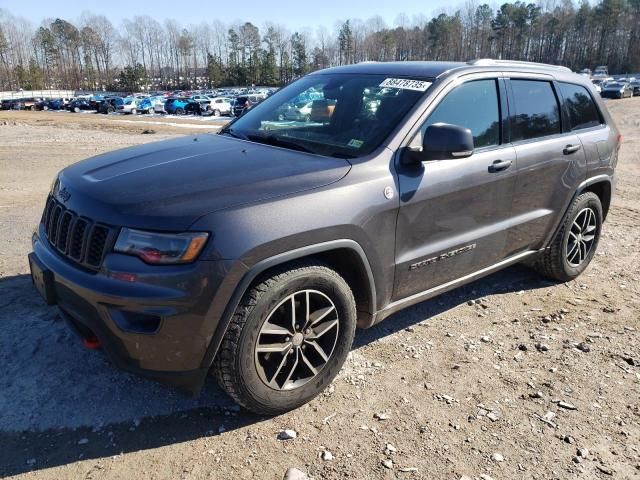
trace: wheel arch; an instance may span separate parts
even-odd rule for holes
[[[605,220],[607,216],[610,207],[612,195],[612,184],[608,176],[596,180],[592,183],[588,183],[578,194],[589,192],[595,193],[599,198],[602,205],[603,213],[603,220]]]
[[[376,292],[374,276],[368,259],[362,247],[355,240],[341,239],[307,246],[273,256],[258,262],[249,268],[237,285],[226,306],[210,342],[202,361],[201,368],[209,369],[212,364],[236,309],[245,293],[254,283],[267,276],[275,269],[279,269],[290,263],[303,260],[313,260],[327,265],[343,277],[353,292],[356,302],[358,317],[358,327],[366,327],[371,325],[371,320],[376,309]]]

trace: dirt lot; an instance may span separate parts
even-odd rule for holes
[[[93,154],[189,132],[205,133],[204,122],[192,121],[194,127],[116,122],[110,117],[32,112],[0,114],[0,417],[0,475],[19,478],[170,479],[281,479],[292,466],[317,479],[609,479],[640,479],[640,98],[607,102],[625,138],[619,165],[618,189],[597,257],[581,279],[565,284],[551,284],[522,266],[510,269],[400,313],[371,330],[359,332],[349,362],[329,390],[302,409],[274,418],[262,418],[237,409],[211,381],[198,399],[116,370],[100,352],[84,350],[51,308],[46,308],[29,283],[27,259],[30,233],[39,218],[52,177],[62,167]],[[276,438],[282,428],[297,431],[296,439],[283,441]],[[156,135],[141,135],[146,128],[156,129]]]

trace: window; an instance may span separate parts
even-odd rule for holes
[[[421,129],[421,136],[426,131],[427,127],[436,123],[446,123],[468,128],[473,135],[475,148],[479,148],[497,145],[500,143],[500,118],[497,85],[494,79],[488,80],[478,80],[465,83],[452,90],[435,108]]]
[[[351,158],[361,157],[372,153],[392,132],[424,97],[431,83],[428,78],[396,79],[389,75],[375,74],[358,74],[328,73],[310,75],[295,82],[262,101],[228,127],[220,132],[256,142],[324,155]]]
[[[515,113],[512,124],[512,141],[526,140],[561,133],[561,127],[558,102],[550,82],[531,80],[511,80],[511,83],[515,106],[514,107]]]
[[[568,113],[571,129],[575,130],[593,127],[601,124],[600,116],[596,106],[592,98],[587,89],[582,86],[566,83],[560,83],[560,91],[562,95],[564,107]]]

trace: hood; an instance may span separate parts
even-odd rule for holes
[[[65,190],[66,205],[80,214],[108,224],[169,230],[186,229],[200,216],[219,210],[276,197],[289,195],[324,186],[337,181],[346,175],[351,165],[346,160],[320,156],[214,135],[187,136],[110,152],[79,162],[64,169],[60,174],[57,192]]]

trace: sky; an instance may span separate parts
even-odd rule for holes
[[[125,18],[132,18],[138,15],[148,15],[158,20],[173,18],[183,25],[195,24],[215,19],[219,19],[226,23],[232,23],[238,20],[249,21],[260,26],[267,22],[282,24],[292,30],[323,25],[331,30],[336,22],[351,18],[365,19],[378,15],[382,16],[387,24],[392,26],[401,12],[411,17],[422,14],[430,17],[435,13],[463,5],[463,0],[442,0],[422,1],[412,0],[401,2],[386,0],[300,0],[296,1],[258,0],[229,1],[197,0],[178,2],[174,0],[119,0],[97,1],[59,0],[0,0],[0,7],[14,15],[23,17],[38,25],[42,19],[59,17],[72,21],[77,20],[83,11],[104,15],[117,26]]]

